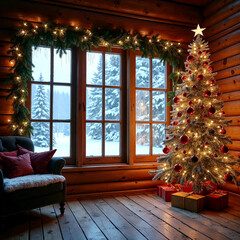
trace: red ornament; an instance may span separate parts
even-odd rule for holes
[[[182,135],[180,138],[180,140],[181,144],[185,145],[186,144],[189,142],[189,139],[186,135]]]
[[[211,91],[210,90],[206,90],[204,94],[206,98],[207,97],[210,97],[211,95]]]
[[[178,125],[178,122],[177,121],[173,121],[172,125],[173,123],[173,127],[174,126]]]
[[[203,52],[206,54],[209,52],[207,51]]]
[[[167,154],[168,153],[170,152],[170,148],[166,145],[163,149],[163,151],[162,149],[163,153]]]
[[[226,131],[227,130],[223,129],[219,132],[222,134],[226,134]]]
[[[198,53],[199,56],[203,54],[202,53],[200,50]]]
[[[186,69],[189,65],[187,64],[185,64]]]
[[[166,136],[166,139],[169,139],[169,136]]]
[[[215,109],[215,108],[211,106],[211,107],[208,108],[208,112],[210,115],[214,114],[216,110]]]
[[[182,166],[179,164],[175,164],[174,167],[174,171],[177,172],[181,172],[182,170]]]
[[[179,101],[180,101],[178,97],[177,96],[173,98],[173,102],[175,103],[179,103]]]
[[[189,118],[187,121],[187,124],[190,124],[191,122],[191,120]]]
[[[186,92],[182,94],[184,95],[182,96],[187,97],[187,93]]]
[[[208,142],[205,142],[204,145],[207,146],[208,144]]]
[[[177,114],[177,117],[181,117],[182,115],[181,111],[180,113],[179,111]]]
[[[205,120],[208,116],[207,115],[203,115],[203,117]]]
[[[190,158],[191,162],[195,163],[199,160],[198,159],[195,155]]]
[[[211,66],[209,66],[208,70],[211,71],[213,71],[213,67]]]
[[[225,112],[223,111],[220,113],[225,114]]]
[[[216,94],[217,97],[221,95],[220,91],[219,93],[218,91]]]
[[[187,114],[192,115],[194,113],[194,109],[190,107],[187,109]]]
[[[224,145],[224,146],[221,147],[221,152],[223,153],[227,153],[229,151],[228,147]]]
[[[183,82],[184,81],[186,80],[186,76],[182,76],[181,78]]]
[[[187,61],[190,62],[194,61],[194,57],[191,55],[190,55],[187,57]]]
[[[196,89],[196,85],[193,85],[192,88],[195,89]]]
[[[204,63],[203,61],[203,66],[205,66],[205,68],[208,64],[208,62],[206,60]]]
[[[218,155],[216,154],[212,155],[215,157],[218,157]]]
[[[202,106],[201,104],[200,109],[203,110],[204,108],[203,104]]]
[[[189,101],[189,104],[190,106],[193,105],[193,101]]]
[[[201,74],[200,73],[197,77],[197,78],[199,81],[203,80],[203,75]]]
[[[178,151],[180,149],[177,147],[175,147],[175,150]]]
[[[183,154],[186,154],[186,150],[183,150]]]
[[[233,180],[232,176],[228,173],[224,175],[224,180],[227,182],[231,182]]]
[[[193,71],[189,70],[189,74],[192,74],[192,72]]]
[[[213,79],[211,79],[210,82],[210,84],[215,84],[215,80]]]

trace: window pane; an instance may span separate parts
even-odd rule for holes
[[[166,87],[166,67],[161,63],[160,59],[154,58],[156,59],[152,59],[152,87],[155,88],[165,89]]]
[[[145,90],[136,90],[136,120],[139,121],[149,121],[150,111],[150,92]]]
[[[163,124],[153,124],[152,127],[153,140],[153,144],[152,153],[155,154],[162,154],[163,145],[163,141],[165,137],[165,125]]]
[[[50,117],[50,87],[49,85],[37,84],[32,84],[31,97],[31,118],[34,119],[49,119]]]
[[[70,157],[70,123],[53,123],[53,141],[52,139],[54,149],[56,148],[57,150],[54,156],[69,157]]]
[[[87,157],[96,156],[102,156],[102,124],[100,123],[86,123],[86,155]]]
[[[71,88],[68,86],[53,86],[53,119],[62,120],[68,120],[70,119],[71,105],[70,101],[71,92]]]
[[[165,92],[157,91],[153,91],[152,94],[152,113],[153,121],[165,121],[166,115],[165,117],[166,111],[166,105],[165,96]]]
[[[92,87],[87,87],[86,102],[86,119],[89,120],[102,120],[102,88]]]
[[[119,156],[120,154],[120,124],[118,123],[107,123],[105,126],[105,155],[108,156]]]
[[[105,57],[105,85],[112,86],[120,86],[120,68],[121,56],[118,54],[106,54]]]
[[[150,86],[150,60],[151,59],[147,58],[136,57],[136,87],[138,87],[149,88]]]
[[[86,69],[87,67],[87,74],[86,79],[87,84],[98,85],[102,85],[102,53],[91,52],[87,52],[87,64]]]
[[[150,153],[150,124],[136,124],[136,154],[139,155],[149,155]]]
[[[69,83],[71,83],[71,50],[66,50],[66,54],[63,54],[61,58],[59,55],[59,54],[55,48],[54,51],[54,78],[54,82]]]
[[[50,124],[47,122],[32,122],[32,124],[31,124],[33,127],[34,128],[32,137],[31,138],[33,142],[35,148],[35,152],[39,152],[46,151],[50,149]]]
[[[105,91],[105,119],[108,120],[120,120],[120,89],[110,88],[106,88]]]
[[[35,49],[34,50],[34,46],[32,49],[32,62],[35,67],[32,68],[33,72],[32,75],[35,81],[51,82],[50,81],[50,68],[51,64],[50,63],[51,59],[50,55],[51,56],[50,48],[44,47],[39,47]]]

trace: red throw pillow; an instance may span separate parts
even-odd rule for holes
[[[18,149],[19,156],[20,155],[27,153],[30,153],[31,163],[33,168],[36,173],[40,173],[44,174],[45,173],[49,173],[49,171],[47,169],[49,163],[56,151],[56,150],[57,149],[43,152],[33,152],[24,148],[19,145],[17,145]]]
[[[30,155],[31,154],[27,153],[16,157],[12,156],[2,156],[3,161],[4,163],[5,168],[6,166],[7,177],[10,178],[20,177],[21,176],[34,174],[34,171],[31,165]]]
[[[16,151],[6,152],[0,152],[0,168],[3,172],[4,170],[3,161],[2,156],[13,156],[17,157],[18,153],[18,150],[14,150]]]

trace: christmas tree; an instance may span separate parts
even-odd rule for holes
[[[185,63],[185,72],[181,73],[182,83],[177,85],[171,113],[171,124],[166,129],[166,139],[163,143],[167,145],[162,150],[166,155],[158,158],[158,162],[163,164],[155,171],[150,173],[156,173],[153,180],[161,179],[167,181],[168,183],[177,182],[183,185],[185,182],[192,183],[194,192],[200,192],[202,189],[202,182],[211,181],[217,184],[222,184],[232,181],[238,186],[237,178],[238,172],[231,166],[240,164],[234,158],[228,154],[229,148],[225,145],[232,143],[230,137],[225,135],[226,133],[225,127],[232,123],[224,119],[223,102],[220,98],[220,90],[213,77],[218,73],[213,73],[213,68],[211,65],[208,43],[203,40],[201,36],[203,30],[198,25],[197,29],[193,30],[197,36],[189,46],[187,59]]]
[[[50,110],[49,109],[47,103],[48,101],[44,85],[40,84],[37,87],[35,96],[33,99],[32,115],[32,119],[49,119]],[[50,134],[49,123],[45,122],[34,122],[34,137],[33,142],[35,146],[42,147],[49,147],[50,139]],[[43,78],[41,73],[38,81],[43,82]]]

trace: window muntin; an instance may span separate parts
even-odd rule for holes
[[[71,101],[72,97],[72,50],[66,50],[66,54],[61,57],[57,54],[56,49],[49,47],[32,48],[32,61],[35,67],[33,69],[33,79],[31,82],[31,123],[34,128],[32,139],[35,146],[35,151],[44,151],[57,148],[56,156],[66,157],[68,159],[72,158],[73,156],[72,150],[73,140],[71,133],[72,127],[72,105]]]
[[[148,58],[143,58],[139,56],[135,56],[135,101],[136,106],[135,111],[135,133],[136,131],[135,152],[136,156],[143,155],[158,155],[162,154],[162,142],[165,136],[165,125],[167,120],[166,113],[166,95],[167,89],[166,70],[166,66],[163,65],[159,59],[155,58],[152,59]]]
[[[121,83],[122,79],[121,70],[121,54],[117,53],[108,53],[103,51],[99,52],[86,52],[86,116],[85,125],[86,129],[85,144],[85,158],[92,158],[121,157],[122,118],[121,114],[122,104],[121,98],[122,94],[122,88]]]

